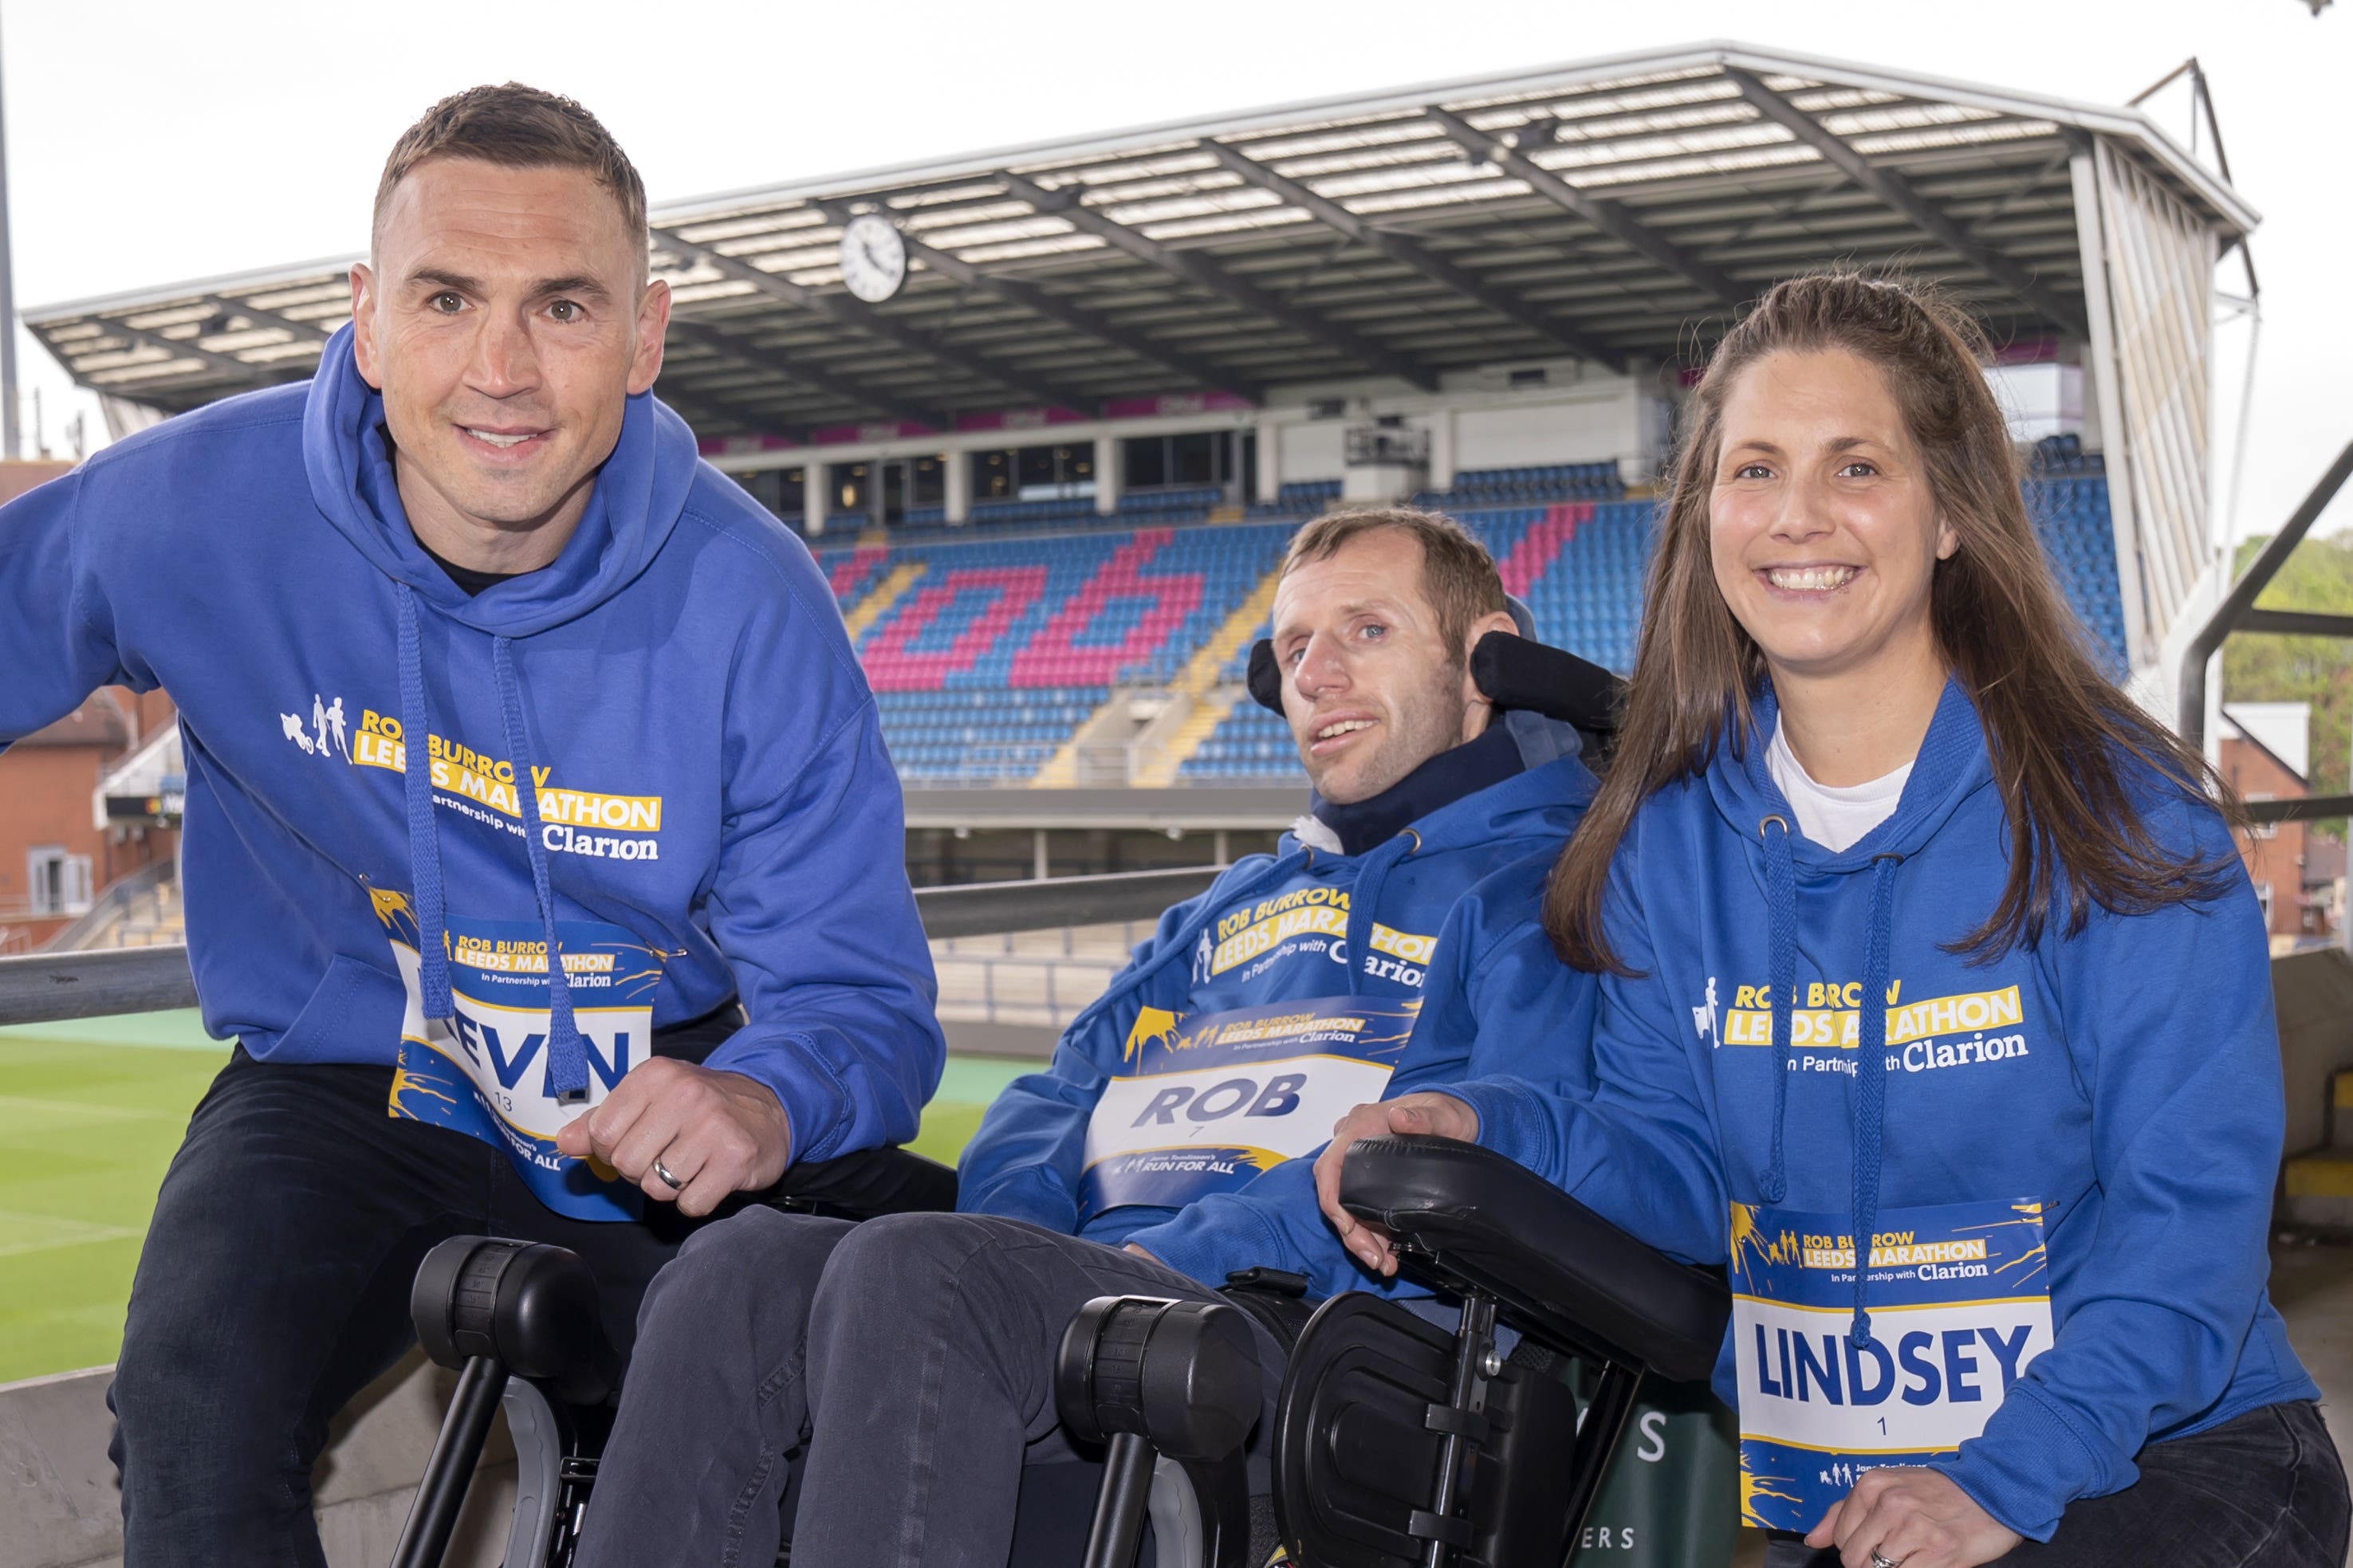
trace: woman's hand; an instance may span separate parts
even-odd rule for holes
[[[1992,1518],[1951,1479],[1936,1470],[1915,1467],[1883,1467],[1867,1471],[1805,1538],[1812,1548],[1837,1547],[1845,1568],[1872,1568],[1874,1557],[1909,1568],[1975,1568],[2004,1555],[2021,1543],[2021,1537]]]
[[[1342,1207],[1338,1198],[1341,1170],[1348,1149],[1359,1139],[1393,1133],[1433,1134],[1467,1142],[1476,1139],[1480,1124],[1474,1112],[1464,1102],[1446,1094],[1427,1091],[1405,1095],[1395,1100],[1356,1106],[1335,1123],[1332,1142],[1314,1164],[1314,1174],[1320,1205],[1353,1258],[1385,1277],[1395,1275],[1398,1261],[1386,1234],[1356,1219]]]

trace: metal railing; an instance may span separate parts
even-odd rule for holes
[[[915,900],[927,937],[937,939],[1153,919],[1172,904],[1207,890],[1221,868],[1201,867],[1110,875],[931,888],[915,890]],[[0,959],[0,1025],[27,1024],[195,1006],[197,999],[184,944],[36,954]]]
[[[2259,609],[2253,605],[2349,478],[2353,478],[2353,444],[2349,442],[2275,537],[2270,540],[2188,645],[2181,662],[2177,718],[2180,732],[2194,751],[2204,750],[2209,662],[2233,632],[2331,637],[2353,640],[2353,615]],[[2245,803],[2246,816],[2257,825],[2353,816],[2353,794]]]

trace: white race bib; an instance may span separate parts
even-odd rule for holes
[[[625,1073],[651,1052],[653,994],[660,981],[663,959],[622,928],[590,922],[562,922],[557,927],[576,1026],[586,1055],[588,1099],[578,1105],[559,1105],[554,1093],[544,928],[532,922],[476,921],[453,915],[448,921],[454,1019],[429,1023],[423,1017],[418,951],[397,922],[390,947],[407,992],[400,1052],[390,1099],[391,1114],[450,1127],[504,1150],[522,1180],[549,1209],[578,1219],[616,1220],[636,1216],[643,1194],[613,1173],[557,1153],[554,1137],[565,1124],[599,1103]]]
[[[1269,1168],[1313,1151],[1329,1139],[1334,1122],[1356,1104],[1378,1100],[1412,1027],[1419,999],[1342,995],[1185,1016],[1146,1010],[1157,1031],[1131,1030],[1121,1074],[1109,1081],[1090,1119],[1080,1193],[1082,1221],[1121,1205],[1181,1208],[1208,1194],[1239,1188]]]
[[[1732,1205],[1730,1243],[1744,1519],[1761,1528],[1810,1531],[1863,1471],[1884,1465],[1924,1465],[1978,1434],[2028,1364],[2054,1342],[2041,1204],[2025,1201],[1968,1203],[1884,1211],[1878,1217],[1869,1261],[1870,1342],[1852,1343],[1855,1256],[1848,1216]]]

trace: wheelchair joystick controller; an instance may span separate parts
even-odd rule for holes
[[[457,1390],[428,1460],[393,1559],[393,1568],[440,1568],[494,1415],[504,1399],[512,1426],[531,1426],[531,1447],[546,1457],[547,1477],[519,1476],[521,1496],[508,1562],[543,1562],[555,1504],[557,1451],[569,1446],[567,1411],[602,1405],[617,1383],[621,1361],[605,1333],[594,1279],[579,1257],[562,1247],[479,1237],[457,1237],[438,1244],[424,1258],[412,1289],[411,1313],[421,1346],[434,1363],[460,1372]],[[538,1536],[533,1554],[518,1560],[513,1546],[530,1532]],[[519,1458],[526,1434],[517,1430]]]
[[[1067,1328],[1057,1360],[1055,1386],[1059,1415],[1074,1437],[1106,1445],[1108,1456],[1083,1568],[1133,1568],[1146,1511],[1152,1513],[1162,1563],[1192,1561],[1204,1568],[1238,1568],[1248,1553],[1248,1488],[1240,1448],[1261,1413],[1261,1371],[1249,1320],[1231,1305],[1141,1297],[1101,1297],[1086,1304]],[[1156,1507],[1154,1478],[1171,1465],[1191,1491],[1190,1506]]]

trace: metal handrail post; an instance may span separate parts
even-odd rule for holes
[[[2353,472],[2353,442],[2349,442],[2279,532],[2270,541],[2244,574],[2232,584],[2220,605],[2187,646],[2179,676],[2177,728],[2194,751],[2204,751],[2208,663],[2232,630],[2238,626],[2259,596]]]

